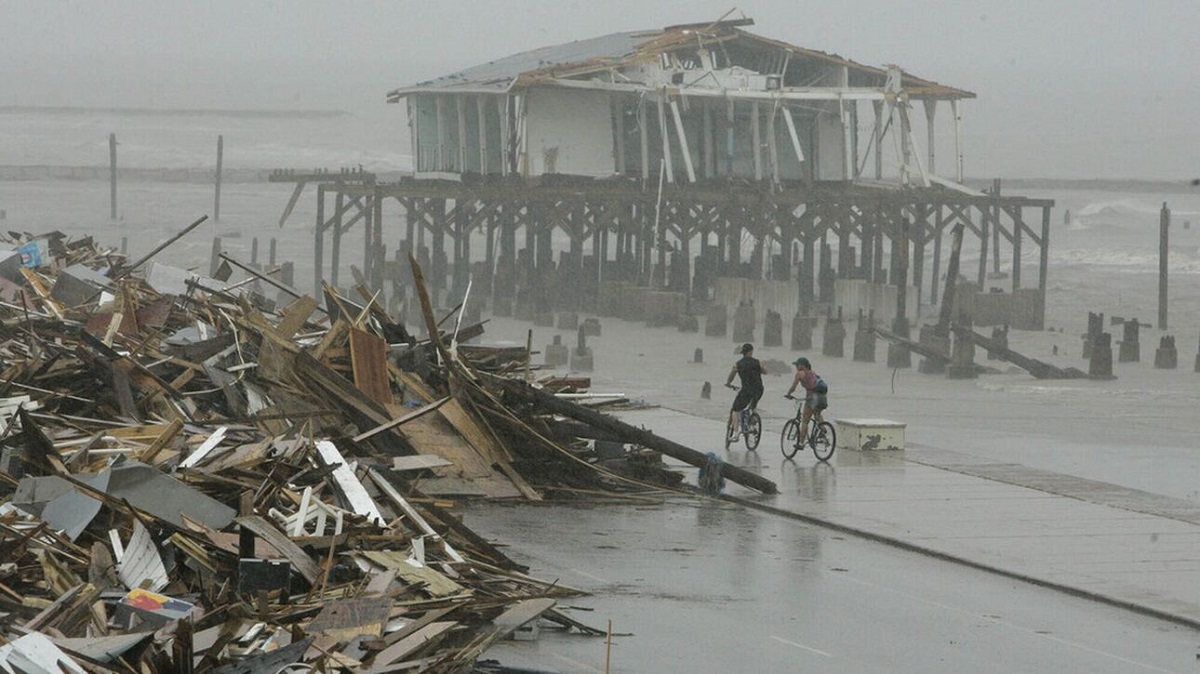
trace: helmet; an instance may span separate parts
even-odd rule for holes
[[[805,369],[811,369],[811,364],[809,360],[805,357],[799,357],[792,363],[797,367],[802,367]]]
[[[745,355],[753,351],[754,347],[751,343],[744,343],[740,350],[741,355]]]

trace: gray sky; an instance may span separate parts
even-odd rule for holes
[[[716,19],[733,7],[728,0],[650,3],[626,0],[391,1],[115,0],[3,0],[0,4],[0,105],[346,109],[372,117],[404,112],[383,103],[386,90],[527,49],[617,32]],[[894,62],[915,75],[974,91],[979,98],[963,105],[968,176],[1187,179],[1200,172],[1200,132],[1191,117],[1200,109],[1200,88],[1196,82],[1200,2],[1193,0],[1012,0],[1002,3],[971,0],[861,0],[851,3],[762,0],[738,6],[734,14],[755,18],[752,32],[877,66]]]

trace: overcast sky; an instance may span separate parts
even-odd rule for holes
[[[368,116],[404,112],[384,104],[385,91],[527,49],[617,32],[716,19],[733,7],[728,1],[651,2],[623,0],[334,1],[174,0],[0,0],[0,105],[346,109]],[[1200,171],[1200,137],[1194,117],[1200,108],[1197,59],[1200,54],[1200,0],[932,0],[859,0],[855,2],[760,0],[740,5],[733,15],[754,18],[752,32],[877,66],[893,62],[917,76],[971,90],[979,96],[963,106],[970,176],[1186,179]]]

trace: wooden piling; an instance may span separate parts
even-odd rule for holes
[[[1170,211],[1166,202],[1164,202],[1160,212],[1159,281],[1158,306],[1158,330],[1166,330],[1168,323],[1168,312],[1167,308],[1168,300],[1168,246],[1170,215]]]
[[[223,162],[223,135],[218,135],[215,175],[214,204],[214,211],[213,218],[214,222],[220,222],[220,198],[222,178]]]
[[[110,219],[116,220],[118,216],[117,201],[117,145],[115,133],[110,133],[109,140],[110,168]]]

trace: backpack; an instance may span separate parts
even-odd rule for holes
[[[824,394],[828,393],[829,388],[827,382],[823,378],[818,375],[813,389],[814,393]]]

